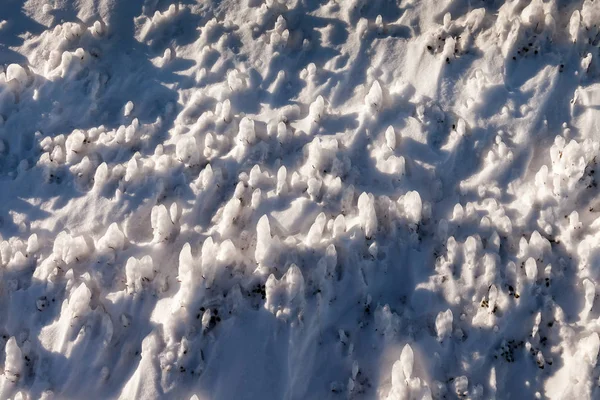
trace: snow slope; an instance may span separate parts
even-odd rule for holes
[[[0,399],[453,399],[590,399],[600,397],[600,307],[595,284],[600,280],[600,195],[595,175],[600,153],[600,0],[531,0],[213,0],[172,2],[168,0],[3,0],[0,9],[0,350]]]

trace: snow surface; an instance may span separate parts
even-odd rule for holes
[[[289,399],[600,399],[600,306],[595,285],[600,278],[600,195],[595,175],[600,153],[600,0],[210,0],[173,3],[169,0],[2,0],[0,8],[0,350],[0,399]]]

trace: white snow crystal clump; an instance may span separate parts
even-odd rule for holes
[[[127,289],[129,293],[133,293],[138,292],[143,289],[144,285],[149,282],[154,278],[155,272],[152,259],[148,254],[139,260],[131,256],[127,261],[125,269],[127,282]]]
[[[406,344],[403,349],[399,360],[394,363],[392,369],[392,386],[387,396],[387,400],[401,400],[411,398],[428,399],[432,399],[431,391],[426,383],[417,377],[413,377],[414,363],[414,354],[410,345]]]
[[[439,312],[435,320],[435,324],[437,335],[439,341],[443,341],[445,338],[450,336],[452,332],[453,316],[452,311],[449,309],[443,312]]]
[[[154,234],[154,238],[155,242],[162,242],[168,240],[171,236],[175,229],[175,224],[172,218],[171,214],[164,204],[163,205],[159,205],[152,208],[151,217],[151,224]]]
[[[254,120],[245,117],[240,121],[239,128],[238,139],[241,143],[246,145],[255,143],[256,137]]]
[[[12,382],[15,382],[19,380],[22,374],[24,367],[24,361],[23,357],[22,352],[17,343],[15,337],[12,337],[6,342],[5,351],[4,372],[5,378]]]
[[[194,136],[183,136],[177,141],[176,148],[176,155],[179,160],[184,163],[188,165],[197,165],[200,160],[200,154],[196,139]]]
[[[265,283],[266,299],[264,307],[279,318],[287,319],[303,309],[305,301],[304,292],[305,282],[301,270],[294,264],[292,264],[279,282],[272,273]]]
[[[376,233],[378,224],[377,216],[376,214],[374,197],[372,194],[368,194],[363,192],[359,197],[358,202],[358,210],[359,218],[361,226],[364,231],[366,237],[370,238]]]
[[[325,104],[324,100],[322,96],[318,96],[316,100],[312,103],[311,104],[309,108],[309,115],[311,119],[315,122],[319,122],[324,115],[325,109]]]
[[[256,247],[254,255],[256,262],[260,265],[270,266],[276,256],[276,238],[272,237],[269,219],[265,214],[259,220],[256,227]]]
[[[372,85],[368,93],[365,97],[365,104],[369,110],[374,111],[380,111],[383,107],[383,93],[379,83],[376,79]]]

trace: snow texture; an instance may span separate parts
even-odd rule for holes
[[[600,282],[600,194],[597,181],[600,159],[600,1],[596,0],[205,0],[7,0],[0,4],[0,351],[0,400],[65,399],[388,399],[600,399],[600,310],[595,283]]]

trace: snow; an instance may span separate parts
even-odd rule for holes
[[[20,379],[24,364],[23,356],[22,352],[17,343],[15,337],[11,337],[6,343],[5,351],[6,357],[4,363],[4,379],[12,382],[16,382]]]
[[[600,278],[600,197],[598,190],[600,80],[600,2],[592,0],[351,1],[271,0],[180,2],[169,0],[14,0],[0,6],[0,268],[0,364],[0,399],[103,398],[138,399],[474,399],[507,398],[592,399],[600,397],[598,282]]]

